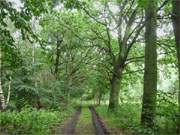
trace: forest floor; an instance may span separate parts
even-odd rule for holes
[[[97,113],[94,107],[78,107],[76,111],[72,116],[70,119],[66,120],[61,128],[61,134],[64,135],[120,135],[122,134],[117,134],[113,132],[109,132],[112,130],[109,130],[107,125]]]

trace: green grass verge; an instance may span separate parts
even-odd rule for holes
[[[47,110],[41,109],[43,110],[38,110],[30,108],[26,108],[19,112],[15,111],[12,111],[0,112],[0,131],[1,133],[6,132],[9,134],[14,134],[33,135],[47,135],[51,134],[52,128],[56,124],[61,122],[72,113],[72,109],[64,110],[52,111],[54,110]]]
[[[120,106],[119,105],[119,109],[116,113],[108,112],[108,106],[100,106],[96,107],[96,111],[104,118],[110,127],[115,128],[119,128],[124,130],[128,132],[128,133],[142,135],[176,135],[175,122],[172,121],[172,118],[167,117],[159,115],[156,116],[155,124],[156,124],[155,128],[153,130],[148,127],[145,127],[140,124],[141,106],[138,104],[124,104]],[[164,111],[167,111],[164,109],[163,107]],[[159,109],[158,112],[160,112]]]

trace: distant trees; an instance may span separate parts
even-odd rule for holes
[[[82,93],[86,93],[85,86],[88,79],[88,75],[92,69],[91,69],[90,65],[93,66],[93,64],[96,59],[96,53],[93,49],[88,46],[89,43],[86,37],[87,33],[84,33],[86,26],[89,26],[89,24],[86,24],[83,16],[78,13],[80,12],[69,12],[65,9],[61,9],[61,12],[55,10],[50,13],[52,14],[45,14],[45,16],[41,18],[40,23],[42,27],[41,36],[45,42],[44,47],[45,48],[44,52],[46,53],[47,61],[55,79],[54,81],[58,81],[61,85],[60,91],[65,94],[64,97],[69,97],[72,95],[79,97]]]

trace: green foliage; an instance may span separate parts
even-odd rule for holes
[[[148,2],[147,0],[138,0],[138,3],[140,7],[145,8]]]
[[[20,112],[14,111],[10,112],[12,111],[1,112],[0,115],[0,121],[1,131],[2,133],[15,134],[19,134],[44,135],[48,135],[52,132],[52,128],[56,128],[54,127],[57,123],[61,122],[71,114],[73,110],[70,106],[69,108],[65,110],[62,108],[57,111],[49,110],[39,110],[27,108],[25,108],[21,111]]]
[[[60,118],[59,116],[59,112],[42,110],[37,110],[25,109],[20,112],[13,111],[13,112],[8,111],[6,112],[1,112],[0,115],[0,119],[1,127],[2,131],[8,131],[8,133],[13,134],[30,134],[34,135],[36,134],[41,135],[45,135],[50,133],[50,127],[51,127],[58,122],[59,122]]]
[[[104,117],[102,118],[108,119],[106,120],[110,123],[109,124],[115,127],[124,128],[122,129],[127,129],[133,125],[137,125],[139,123],[140,115],[141,108],[140,108],[139,104],[130,104],[126,103],[128,104],[122,104],[119,108],[119,109],[116,113],[110,112],[108,111],[108,107],[106,106],[100,106],[96,108],[97,112],[98,112]],[[130,110],[132,111],[129,111]]]
[[[119,48],[119,40],[116,35],[120,32],[124,37],[125,25],[130,25],[127,18],[135,19],[134,23],[126,34],[131,33],[129,37],[127,43],[132,41],[135,35],[132,31],[139,22],[145,16],[143,11],[147,4],[148,0],[105,0],[101,0],[97,1],[93,0],[21,0],[23,7],[17,9],[14,4],[5,0],[0,0],[0,42],[2,57],[2,66],[1,73],[2,87],[6,98],[8,94],[9,77],[12,77],[11,93],[8,111],[0,113],[0,125],[3,131],[12,134],[49,134],[52,126],[58,122],[60,122],[70,114],[73,109],[68,107],[73,104],[74,101],[80,104],[82,100],[93,102],[95,101],[105,103],[109,100],[109,92],[113,71],[112,55],[109,55],[111,50],[115,60],[118,60]],[[158,33],[158,46],[157,50],[158,54],[158,70],[159,74],[158,87],[165,86],[158,93],[155,126],[153,130],[147,127],[140,125],[140,119],[143,84],[144,56],[144,31],[138,34],[138,41],[133,45],[125,63],[120,91],[120,98],[121,104],[117,113],[107,112],[107,106],[101,106],[97,107],[97,111],[114,127],[125,129],[133,133],[140,135],[151,135],[155,133],[159,135],[165,135],[167,134],[174,135],[176,130],[178,106],[177,99],[177,90],[178,86],[177,77],[177,61],[175,47],[175,41],[172,34],[170,19],[161,19],[162,16],[169,17],[171,10],[171,4],[169,0],[168,2],[158,13],[159,22],[158,27],[163,30]],[[60,56],[57,75],[55,75],[55,64],[58,53]],[[122,27],[118,32],[119,22],[119,16],[123,16]],[[43,108],[43,110],[29,109],[23,109],[25,106],[39,108]],[[59,53],[57,51],[57,43],[58,39],[63,40],[59,48]],[[164,0],[159,0],[157,3],[159,7],[163,4]],[[136,18],[130,14],[133,12],[137,12]],[[125,2],[127,2],[124,8],[124,12],[118,12],[124,7]],[[107,29],[110,31],[108,36]],[[135,11],[136,6],[139,8]],[[57,111],[48,110],[52,109]]]
[[[140,117],[141,109],[140,104],[133,104],[125,103],[127,104],[122,104],[119,108],[119,109],[116,113],[110,112],[106,109],[109,107],[105,106],[101,106],[96,108],[97,112],[105,119],[110,127],[115,128],[122,129],[120,130],[124,131],[124,134],[130,134],[147,135],[154,135],[154,133],[152,129],[151,128],[140,125]]]
[[[36,16],[40,15],[40,13],[45,12],[45,10],[43,4],[46,1],[38,2],[33,0],[27,1],[24,2],[24,5],[23,10],[19,11],[15,8],[13,6],[12,2],[9,2],[5,0],[1,0],[0,3],[0,13],[1,11],[0,18],[0,31],[2,35],[1,40],[0,38],[1,44],[2,45],[12,45],[14,44],[14,40],[12,34],[8,28],[8,21],[6,20],[10,19],[9,20],[15,28],[20,30],[22,34],[23,39],[30,39],[30,37],[37,38],[34,34],[29,23],[32,18],[33,15],[37,15]],[[6,42],[7,44],[3,43]]]
[[[176,134],[176,129],[178,109],[178,105],[176,101],[176,94],[171,92],[167,92],[159,91],[158,95],[157,100],[156,119],[157,132],[164,135],[173,134],[171,135]]]
[[[121,105],[116,113],[110,112],[108,112],[108,107],[106,106],[98,106],[96,109],[99,114],[107,121],[110,127],[123,129],[128,132],[135,134],[142,135],[156,135],[154,134],[163,135],[170,135],[168,134],[175,135],[176,133],[176,129],[177,115],[178,109],[176,101],[174,95],[176,94],[161,92],[163,91],[159,91],[157,99],[157,105],[155,126],[154,129],[141,125],[140,126],[140,121],[141,105],[139,104],[132,104],[128,103],[122,104]]]

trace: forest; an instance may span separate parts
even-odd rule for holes
[[[180,0],[0,0],[0,135],[180,135]]]

